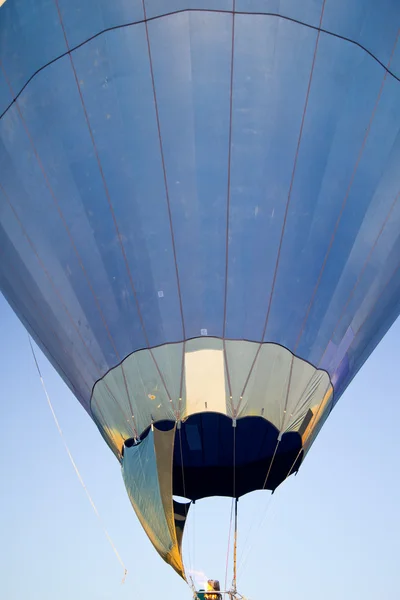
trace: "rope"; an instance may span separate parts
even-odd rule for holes
[[[254,546],[254,541],[248,545],[249,540],[254,529],[255,523],[254,519],[252,524],[242,551],[239,562],[238,571],[242,572],[250,556]],[[261,530],[264,524],[269,513],[269,510],[272,504],[273,494],[271,493],[268,498],[268,501],[264,510],[259,520],[257,530]]]
[[[259,522],[258,529],[260,530],[264,524],[271,505],[273,495],[271,492],[268,502]],[[243,569],[249,557],[254,546],[254,542],[249,545],[247,555],[243,552],[241,556],[240,567],[239,565],[241,571]],[[286,481],[291,474],[301,454],[305,447],[302,445],[291,466],[285,478],[282,482]],[[267,482],[268,476],[271,469],[272,463],[276,454],[276,451],[279,444],[279,440],[271,463],[264,485],[264,489]],[[314,416],[311,423],[315,423],[320,411],[322,403]],[[254,527],[254,520],[251,529],[252,531]],[[250,535],[247,536],[246,543],[250,536]]]
[[[185,498],[187,498],[186,493],[185,477],[184,470],[183,452],[182,445],[182,440],[181,425],[178,430],[179,434],[179,440],[180,450],[181,462],[182,480],[183,494]],[[195,567],[193,563],[191,549],[190,539],[189,537],[187,546],[188,548],[189,572],[193,572]],[[187,520],[188,513],[186,503],[185,506],[185,515]],[[193,583],[192,577],[190,578]],[[186,579],[187,583],[190,583],[187,581]],[[194,582],[193,585],[194,587]]]
[[[196,569],[196,503],[192,504],[191,509],[192,521],[193,525],[192,528],[193,531],[192,535],[193,551],[192,555],[193,569]]]
[[[226,559],[226,568],[225,573],[224,590],[228,589],[227,588],[228,571],[229,563],[229,558],[230,544],[232,528],[233,514],[233,507],[234,499],[232,499],[230,518],[229,526],[228,543]]]
[[[236,594],[237,588],[237,509],[238,499],[236,496],[236,417],[232,424],[234,428],[233,431],[233,488],[234,510],[234,529],[233,552],[233,569],[232,590],[232,594]]]
[[[264,482],[262,490],[264,490],[266,487],[273,464],[275,459],[280,442],[280,437],[278,437],[277,443],[270,463],[268,469]],[[247,561],[253,547],[254,546],[254,542],[249,545],[247,554],[245,554],[244,548],[241,555],[240,567],[241,571]],[[271,504],[272,498],[272,493],[270,496],[264,512],[259,520],[258,529],[261,529],[265,521],[268,510]],[[296,462],[303,448],[301,448],[284,480],[284,481],[289,477]],[[254,528],[255,520],[254,518],[250,528],[251,532]],[[247,537],[245,547],[250,537],[250,531]]]
[[[268,469],[264,482],[262,490],[263,488],[263,491],[266,487],[269,477],[277,452],[280,442],[279,436],[277,442],[277,443],[270,463]],[[248,542],[250,536],[250,532],[246,539],[246,541],[242,551],[241,559],[242,561],[242,565],[240,566],[243,566],[243,559],[245,548]],[[254,519],[250,529],[251,532],[254,528],[254,526],[255,520]],[[259,524],[259,528],[260,528],[263,522],[262,518]],[[266,508],[266,512],[267,511],[271,500],[271,498]],[[252,544],[250,544],[249,549],[249,553],[252,546]],[[285,479],[289,476],[287,475]],[[271,493],[271,497],[272,499],[272,495]],[[297,456],[296,459],[297,461]]]
[[[234,529],[234,538],[233,561],[233,573],[232,590],[232,594],[236,596],[237,590],[237,541],[238,519],[238,509],[237,511],[238,504],[238,500],[239,499],[235,498],[235,513],[234,524],[235,522]]]
[[[103,522],[96,506],[87,488],[75,462],[65,439],[60,425],[56,415],[47,390],[37,359],[30,335],[28,333],[28,338],[33,357],[39,376],[44,393],[58,431],[62,440],[63,444],[80,483],[84,490],[96,516],[111,547],[118,561],[122,567],[124,572],[122,583],[125,582],[128,571],[116,547]]]
[[[239,558],[238,571],[242,571],[243,568],[248,559],[254,543],[250,543],[252,536],[257,521],[258,524],[257,530],[261,530],[267,515],[273,498],[273,494],[272,493],[268,496],[268,500],[264,510],[258,522],[254,517],[249,528],[244,542],[242,545],[242,551]]]
[[[233,444],[233,497],[236,498],[236,423],[234,423]]]

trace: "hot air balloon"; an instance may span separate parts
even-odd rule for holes
[[[333,407],[400,312],[400,4],[391,0],[376,2],[361,0],[263,0],[114,0],[7,0],[0,11],[0,288],[11,307],[90,416],[121,465],[124,481],[134,510],[157,552],[185,579],[181,540],[190,504],[176,501],[176,495],[194,501],[216,495],[237,498],[258,489],[274,490],[299,467]]]

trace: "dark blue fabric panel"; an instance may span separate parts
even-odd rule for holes
[[[232,419],[224,415],[216,413],[199,413],[191,416],[180,424],[180,428],[175,430],[175,439],[173,457],[173,494],[194,500],[215,495],[238,497],[258,489],[274,490],[289,476],[297,471],[302,461],[301,439],[298,432],[285,433],[278,445],[278,429],[262,417],[254,416],[237,419],[236,427],[232,427]],[[168,431],[176,424],[171,421],[159,421],[153,424],[159,430]],[[127,439],[123,448],[129,448],[138,444],[134,439]],[[141,442],[146,439],[150,432],[150,427],[141,436]]]
[[[291,474],[297,470],[302,460],[300,435],[296,433],[284,434],[278,446],[278,430],[262,417],[247,417],[238,420],[234,429],[231,419],[223,415],[214,413],[199,413],[188,418],[176,432],[173,460],[173,478],[174,494],[183,495],[194,500],[212,495],[239,496],[258,489],[274,489]],[[155,425],[163,430],[166,426],[166,422]]]
[[[215,466],[228,466],[233,464],[234,433],[231,419],[223,415],[215,413],[202,413],[189,417],[181,427],[183,455],[183,462],[186,467]],[[259,460],[264,456],[273,454],[277,443],[278,430],[261,417],[245,417],[237,421],[236,432],[236,463],[237,467]],[[178,465],[182,465],[182,459],[180,453],[180,444],[176,442],[174,454],[174,462]],[[286,451],[297,446],[296,435],[292,439],[294,446],[292,446],[290,440],[292,436],[285,437]]]

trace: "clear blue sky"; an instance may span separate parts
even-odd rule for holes
[[[41,354],[39,358],[49,392],[69,446],[106,525],[129,570],[127,581],[121,586],[122,572],[71,466],[47,405],[29,348],[27,334],[4,300],[0,297],[1,404],[0,469],[0,597],[9,600],[49,600],[182,599],[191,597],[190,591],[158,556],[140,527],[126,495],[118,464],[87,415]],[[239,560],[250,528],[252,545],[249,558],[239,573],[239,591],[252,600],[369,600],[398,598],[398,558],[400,554],[400,486],[398,479],[400,452],[400,398],[398,384],[400,348],[400,324],[398,320],[338,404],[308,456],[297,477],[293,477],[279,489],[268,504],[269,492],[260,492],[244,498],[239,502]],[[185,542],[187,562],[208,576],[224,580],[230,510],[230,500],[213,498],[196,504],[189,523]],[[259,526],[268,505],[264,522]]]

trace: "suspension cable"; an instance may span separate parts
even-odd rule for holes
[[[252,535],[257,522],[257,531],[261,531],[269,512],[272,501],[273,495],[274,494],[270,493],[264,509],[263,509],[261,513],[261,517],[257,521],[254,517],[249,528],[244,542],[242,545],[242,550],[239,558],[238,565],[238,572],[242,572],[245,565],[251,553],[254,543],[255,542],[251,542]]]
[[[321,402],[318,408],[311,421],[310,426],[310,432],[308,437],[312,434],[313,428],[317,425],[319,418],[323,411],[324,406],[324,402]],[[292,464],[291,465],[285,478],[282,482],[286,481],[292,473],[294,468],[304,449],[305,445],[303,443]],[[243,569],[250,555],[254,545],[254,543],[249,545],[247,553],[242,552],[240,563],[240,570]],[[264,512],[260,520],[259,527],[257,528],[261,529],[266,519],[271,503],[273,494],[271,494],[268,502]],[[266,485],[270,470],[272,465],[273,459],[272,460],[268,472],[264,485],[264,490]],[[275,458],[277,446],[275,450],[274,456]],[[249,538],[249,536],[247,536],[246,543]],[[279,440],[277,445],[278,447]],[[250,528],[253,529],[253,526]]]
[[[237,590],[237,542],[238,520],[238,498],[235,498],[234,522],[234,535],[233,558],[233,573],[232,590],[232,594],[236,596]]]
[[[234,526],[233,549],[233,568],[232,591],[232,595],[236,595],[237,591],[237,540],[238,518],[237,510],[238,500],[236,490],[236,424],[236,411],[234,414],[234,418],[232,422],[233,430],[233,488],[234,510]]]
[[[128,571],[115,545],[106,528],[97,508],[81,475],[69,448],[55,412],[46,387],[38,362],[32,342],[31,337],[28,333],[28,339],[33,357],[41,383],[45,396],[54,420],[56,426],[59,433],[68,456],[80,483],[84,490],[96,516],[110,545],[118,561],[122,567],[124,572],[122,583],[125,582]]]
[[[181,425],[182,425],[181,421],[177,421],[177,428],[179,439],[179,444],[181,463],[182,485],[184,498],[187,499],[186,492],[185,475],[183,455],[182,438],[182,432]],[[190,538],[191,537],[187,537],[188,542],[187,544],[188,552],[189,572],[192,573],[195,568],[192,557]],[[188,510],[186,502],[184,505],[185,513],[185,519],[189,518],[188,517]],[[191,587],[195,587],[191,576],[192,585],[186,580]],[[193,535],[196,534],[194,530]],[[182,558],[183,561],[183,555]]]
[[[233,513],[234,499],[232,498],[229,527],[228,542],[226,560],[225,578],[224,583],[224,590],[228,589],[227,588],[228,573],[229,563],[229,558],[230,546],[232,527],[233,517]]]

